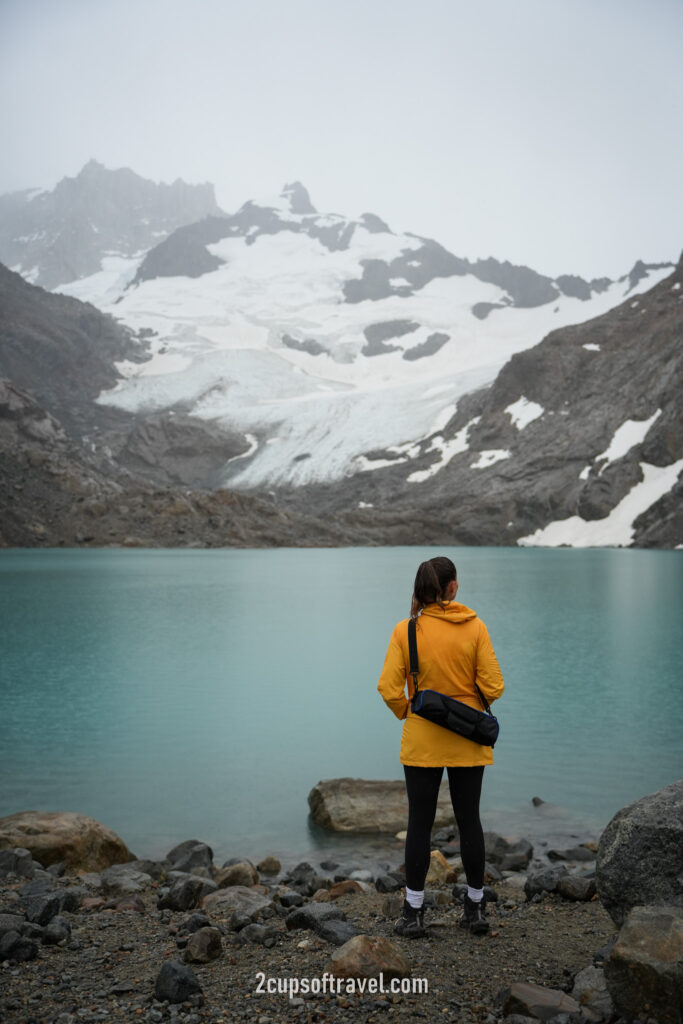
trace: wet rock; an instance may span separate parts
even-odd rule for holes
[[[499,834],[495,832],[488,831],[484,833],[485,853],[485,860],[492,864],[499,864],[508,851],[510,846],[509,841]]]
[[[0,962],[7,959],[20,962],[35,959],[38,953],[38,943],[32,939],[21,935],[16,931],[7,931],[0,939]]]
[[[258,871],[248,862],[239,862],[220,869],[215,872],[214,878],[219,888],[223,888],[235,885],[246,886],[250,886],[257,883],[259,879]]]
[[[286,878],[287,885],[301,894],[306,897],[312,896],[319,888],[324,887],[325,879],[318,875],[312,865],[307,862],[301,862],[295,866]]]
[[[202,994],[202,989],[196,976],[190,968],[177,961],[168,961],[162,967],[156,979],[154,993],[157,1000],[162,1001],[167,1000],[171,1003],[179,1003],[188,1000],[190,996]]]
[[[596,884],[600,901],[616,923],[621,926],[629,912],[634,906],[667,904],[683,908],[683,779],[672,784],[621,809],[608,824],[599,843],[596,867]]]
[[[220,931],[216,927],[204,926],[191,934],[184,952],[184,958],[185,962],[207,963],[219,957],[222,952],[222,940]]]
[[[69,869],[101,870],[114,864],[134,860],[133,856],[124,843],[113,831],[90,817],[72,812],[52,812],[24,811],[0,819],[0,848],[25,848],[45,867],[60,861]]]
[[[680,1024],[683,1017],[683,908],[661,905],[636,907],[631,910],[604,965],[605,980],[618,1013],[629,1019],[654,1019],[660,1024]]]
[[[271,875],[276,875],[280,873],[281,869],[281,863],[278,858],[273,855],[268,855],[257,864],[257,870],[260,874]]]
[[[225,889],[220,889],[203,898],[201,905],[202,909],[212,917],[229,917],[235,911],[246,914],[252,921],[262,913],[265,908],[273,906],[273,901],[261,893],[246,887],[232,886]]]
[[[192,839],[181,842],[171,849],[165,857],[173,870],[180,870],[192,874],[195,867],[202,867],[211,870],[213,859],[213,852],[210,846],[202,841]]]
[[[65,918],[60,915],[56,915],[45,928],[42,935],[42,942],[46,945],[56,945],[62,942],[67,942],[71,935],[71,923]]]
[[[565,899],[575,901],[586,901],[591,899],[595,895],[596,889],[594,880],[592,879],[570,874],[559,878],[556,885],[556,892]]]
[[[503,993],[503,1011],[506,1016],[510,1014],[518,1014],[540,1020],[547,1020],[559,1014],[578,1014],[581,1008],[576,1000],[561,990],[548,988],[530,983],[515,983]]]
[[[603,969],[590,965],[576,975],[571,995],[582,1007],[586,1007],[603,1019],[609,1018],[614,1010],[613,1002],[608,990]]]
[[[356,935],[333,953],[325,968],[325,970],[340,978],[378,978],[381,973],[387,980],[411,976],[411,968],[409,962],[395,943],[387,938],[364,935]]]
[[[524,888],[528,901],[536,895],[543,892],[555,892],[559,879],[568,875],[567,868],[563,865],[559,865],[554,867],[535,872],[529,874],[525,883]]]

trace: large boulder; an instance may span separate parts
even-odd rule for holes
[[[632,908],[636,906],[662,904],[683,907],[683,779],[674,783],[623,808],[612,818],[602,835],[598,849],[596,867],[596,887],[601,902],[616,923],[621,926]]]
[[[333,953],[325,968],[337,978],[356,978],[379,979],[380,975],[387,979],[402,978],[411,976],[410,963],[396,944],[387,938],[367,935],[358,935],[352,938]]]
[[[308,800],[313,822],[326,829],[339,832],[374,833],[395,833],[406,827],[408,816],[408,805],[404,781],[389,781],[340,778],[320,781],[309,793]],[[435,828],[445,825],[453,821],[453,813],[447,781],[443,781],[440,789],[435,820]]]
[[[89,871],[97,871],[115,864],[133,861],[135,857],[116,833],[94,819],[74,812],[58,812],[24,811],[0,819],[0,849],[24,848],[29,850],[32,856],[44,866],[63,861],[67,869],[83,869]]]
[[[660,1024],[680,1024],[683,1019],[683,910],[677,907],[663,906],[635,907],[629,914],[604,965],[604,971],[608,989],[618,1012],[628,1020],[638,1019],[645,1020],[654,1018]]]

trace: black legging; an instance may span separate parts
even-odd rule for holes
[[[430,838],[436,812],[439,788],[443,772],[443,767],[421,767],[404,765],[405,778],[409,804],[409,816],[405,851],[406,881],[408,887],[417,891],[423,890],[430,859]],[[447,767],[451,799],[460,837],[461,856],[468,884],[473,888],[483,888],[485,852],[483,833],[479,815],[479,805],[484,766]]]

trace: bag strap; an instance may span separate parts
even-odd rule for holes
[[[417,695],[418,689],[418,674],[419,670],[416,635],[416,620],[411,617],[408,623],[409,656],[410,660],[410,675],[412,676],[414,688],[413,698]]]
[[[414,691],[413,698],[417,695],[418,689],[418,676],[419,668],[416,633],[416,619],[410,618],[408,624],[409,657],[410,661],[410,674],[413,679]],[[475,680],[474,685],[487,714],[491,715],[491,708]]]

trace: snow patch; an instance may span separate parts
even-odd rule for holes
[[[359,501],[358,503],[358,507],[361,508],[372,508],[374,507],[373,503],[363,502],[365,501]]]
[[[673,286],[672,284],[671,290],[678,290],[682,287],[681,286],[680,282],[676,282]]]
[[[644,463],[639,464],[644,477],[643,481],[635,485],[604,519],[587,521],[577,516],[553,522],[516,542],[520,546],[556,547],[560,546],[581,547],[627,547],[632,543],[634,531],[633,524],[636,519],[669,491],[674,486],[683,467],[683,458],[667,467],[659,467]]]
[[[531,422],[535,419],[543,415],[545,411],[542,406],[521,396],[518,401],[506,407],[504,411],[510,414],[512,423],[520,431]]]
[[[407,483],[419,483],[433,476],[451,461],[454,456],[467,450],[468,446],[468,433],[472,426],[479,422],[480,417],[475,417],[456,433],[452,439],[446,441],[440,434],[433,439],[429,451],[440,451],[440,458],[426,469],[413,472],[407,478]]]
[[[652,425],[662,412],[660,408],[647,420],[641,421],[627,420],[617,429],[607,449],[595,458],[595,462],[606,460],[600,469],[600,475],[610,463],[616,461],[624,456],[635,446],[642,443]]]
[[[581,471],[579,475],[579,479],[583,480],[587,480],[590,474],[591,468],[590,464]]]
[[[499,461],[509,458],[512,453],[508,450],[487,450],[479,453],[479,457],[477,461],[470,464],[470,468],[476,469],[487,468]]]
[[[599,344],[590,343],[582,344],[582,348],[589,351],[600,351],[601,349]]]

